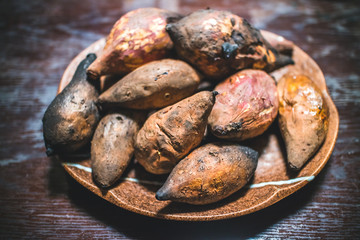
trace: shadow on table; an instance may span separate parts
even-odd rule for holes
[[[54,185],[55,179],[51,180],[52,176],[57,176],[64,174],[67,179],[67,187],[63,186],[55,188],[55,191],[66,191],[69,199],[78,209],[93,217],[112,229],[104,228],[104,231],[108,232],[108,236],[115,237],[125,236],[129,238],[154,239],[183,239],[187,238],[202,239],[209,239],[247,238],[259,236],[266,230],[299,211],[310,202],[317,191],[324,181],[329,164],[327,164],[320,174],[309,184],[292,195],[269,207],[260,211],[244,216],[231,219],[208,222],[181,222],[169,220],[164,220],[147,217],[127,211],[112,204],[98,197],[82,186],[65,173],[66,172],[53,161],[51,170],[53,175],[49,175],[49,183]]]

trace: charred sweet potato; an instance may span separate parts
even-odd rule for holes
[[[91,161],[93,178],[98,185],[105,188],[114,184],[121,176],[133,157],[135,136],[140,128],[140,124],[144,121],[144,114],[139,112],[131,111],[133,112],[123,111],[120,113],[111,113],[102,118],[94,134],[91,144]]]
[[[109,35],[103,52],[99,57],[88,69],[87,74],[93,79],[97,79],[100,75],[125,74],[148,62],[164,58],[169,54],[173,47],[173,43],[170,38],[165,29],[166,24],[180,17],[180,15],[163,9],[153,8],[142,8],[129,12],[121,17],[114,25]]]
[[[207,91],[203,91],[158,111],[153,114],[147,119],[137,136],[135,146],[135,158],[147,171],[156,174],[162,174],[169,173],[176,164],[181,159],[195,147],[199,145],[204,135],[207,123],[207,119],[213,106],[215,100],[214,93]]]
[[[279,54],[284,55],[291,57],[293,55],[294,43],[280,36],[279,36],[275,38],[271,38],[267,41],[268,45],[275,49]]]
[[[209,117],[209,124],[214,135],[220,138],[224,138],[236,140],[242,140],[254,137],[260,135],[269,127],[276,117],[278,110],[278,96],[275,82],[268,74],[261,70],[243,70],[233,75],[215,87],[215,91],[219,93],[216,97],[216,102]]]
[[[178,163],[172,171],[165,183],[156,193],[157,200],[169,200],[199,205],[212,203],[225,198],[242,188],[250,179],[253,175],[257,166],[258,158],[258,153],[250,148],[231,143],[210,143],[196,149],[185,158]]]
[[[98,104],[104,107],[122,107],[136,109],[150,109],[159,108],[170,105],[182,99],[191,95],[196,89],[200,82],[200,78],[196,71],[189,65],[183,61],[170,59],[162,59],[164,60],[153,61],[142,66],[130,73],[120,80],[108,90],[101,94],[98,100]]]
[[[175,44],[175,48],[179,56],[189,62],[209,78],[221,79],[228,76],[236,71],[246,68],[252,68],[270,71],[293,62],[290,57],[279,55],[277,51],[273,48],[265,40],[259,31],[251,26],[245,19],[226,11],[208,10],[199,10],[183,18],[177,22],[168,24],[166,28]]]
[[[87,80],[86,69],[96,58],[96,54],[90,54],[79,64],[71,81],[60,94],[58,94],[48,107],[43,118],[43,132],[47,155],[72,153],[83,147],[90,142],[96,127],[100,119],[99,112],[94,102],[99,95],[97,88],[92,83]]]
[[[303,75],[290,75],[283,76],[278,83],[278,90],[280,102],[279,107],[279,124],[281,132],[285,142],[287,154],[287,158],[289,165],[292,169],[299,170],[318,149],[324,140],[327,133],[328,127],[329,112],[320,90],[317,87],[309,78]]]

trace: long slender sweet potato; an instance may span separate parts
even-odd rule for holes
[[[100,117],[99,112],[94,102],[97,98],[99,94],[97,89],[92,83],[87,81],[86,73],[86,69],[96,58],[96,54],[90,54],[79,64],[71,81],[64,89],[52,102],[48,107],[43,118],[43,132],[47,155],[73,153],[86,145],[90,142]]]
[[[180,15],[163,9],[153,8],[141,8],[129,12],[121,17],[114,25],[109,35],[103,52],[99,57],[88,69],[87,74],[93,79],[97,79],[100,75],[115,74],[125,74],[148,62],[155,60],[164,58],[169,54],[173,47],[173,43],[170,38],[165,29],[166,24],[176,19],[181,17]]]
[[[215,100],[214,93],[207,91],[203,91],[185,99],[173,105],[169,106],[154,113],[147,119],[137,136],[135,146],[135,158],[147,171],[156,174],[162,174],[169,173],[176,164],[181,159],[195,147],[199,145],[204,135],[207,123],[207,119],[213,106]]]
[[[276,117],[278,110],[278,96],[275,82],[268,74],[261,70],[243,70],[233,75],[215,87],[215,91],[220,92],[216,97],[216,102],[209,117],[209,124],[214,135],[220,138],[224,138],[236,140],[242,140],[254,137],[260,135],[269,127]]]
[[[111,113],[102,118],[95,132],[91,145],[91,161],[93,177],[96,183],[102,187],[108,187],[114,184],[120,177],[123,173],[133,157],[135,136],[140,128],[140,124],[144,121],[144,113],[133,111],[123,111],[116,113]]]
[[[277,51],[266,41],[258,30],[254,28],[244,19],[227,11],[207,10],[199,10],[183,18],[177,22],[168,24],[166,28],[175,44],[175,48],[179,56],[189,62],[209,78],[221,79],[228,76],[236,71],[246,68],[252,68],[270,71],[293,62],[290,57],[279,55]]]
[[[155,197],[159,200],[169,200],[199,205],[211,203],[218,201],[227,197],[242,188],[250,179],[253,175],[257,165],[258,157],[258,153],[250,148],[241,146],[234,143],[210,143],[196,149],[185,158],[178,163],[171,173],[163,186],[157,192]]]
[[[142,66],[130,73],[120,80],[105,92],[101,94],[98,100],[98,104],[104,107],[123,107],[135,109],[149,109],[165,107],[193,94],[200,82],[200,77],[192,67],[183,61],[170,59],[162,59],[164,60],[153,61]]]
[[[280,79],[278,83],[278,89],[280,102],[279,111],[279,124],[282,135],[285,141],[287,153],[287,159],[290,167],[295,170],[299,170],[317,150],[321,145],[324,140],[327,133],[328,127],[329,112],[320,90],[317,87],[307,76],[289,74]]]

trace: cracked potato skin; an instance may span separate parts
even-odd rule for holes
[[[87,81],[86,71],[87,67],[96,59],[96,54],[89,54],[78,66],[74,75],[70,83],[64,88],[62,92],[58,94],[48,107],[43,118],[43,131],[46,151],[49,156],[55,154],[65,154],[72,153],[82,148],[90,142],[96,127],[100,119],[100,115],[98,109],[95,104],[95,101],[99,95],[98,90],[91,82]]]
[[[97,127],[91,143],[91,162],[93,179],[100,187],[105,188],[112,186],[121,176],[129,164],[132,159],[134,151],[134,144],[136,135],[141,126],[140,124],[144,121],[145,116],[143,112],[121,110],[121,112],[111,113],[102,118]]]
[[[262,134],[271,124],[277,116],[279,103],[275,82],[268,74],[261,70],[243,70],[233,75],[222,82],[215,87],[215,91],[219,93],[216,97],[216,102],[209,117],[209,123],[211,131],[218,138],[230,139],[239,141],[255,137]]]
[[[258,153],[250,148],[239,145],[235,143],[209,143],[194,150],[185,158],[178,163],[172,171],[165,183],[156,193],[157,200],[170,200],[179,202],[183,202],[191,204],[200,205],[216,202],[225,198],[242,188],[250,180],[254,173],[257,166],[258,158]]]
[[[204,135],[207,124],[207,120],[214,103],[215,99],[214,93],[207,91],[202,91],[175,104],[162,109],[153,114],[147,119],[137,136],[135,146],[135,158],[148,172],[156,174],[164,174],[169,173],[178,162],[181,159],[194,148],[199,145]]]
[[[173,43],[165,29],[166,24],[181,17],[179,14],[166,10],[157,8],[140,8],[129,12],[122,16],[114,25],[107,39],[106,44],[102,53],[99,57],[89,68],[87,72],[90,78],[96,79],[103,75],[107,75],[126,74],[132,71],[138,67],[148,62],[164,58],[168,56],[173,47]]]
[[[210,10],[200,10],[192,13],[177,22],[168,24],[166,28],[170,35],[175,45],[175,49],[180,57],[193,65],[208,78],[218,80],[227,77],[235,72],[245,68],[264,69],[262,70],[270,71],[293,62],[290,57],[279,55],[277,51],[264,39],[259,30],[255,29],[244,19],[227,11]]]
[[[198,86],[201,80],[199,74],[189,65],[181,60],[167,59],[153,61],[142,66],[127,75],[116,83],[110,88],[101,94],[98,100],[98,103],[105,108],[116,107],[122,107],[134,109],[154,109],[164,107],[175,103],[182,99],[191,96]]]
[[[280,79],[277,86],[279,94],[280,103],[279,110],[279,124],[280,130],[285,142],[286,147],[288,164],[292,169],[297,170],[301,169],[304,165],[313,155],[319,148],[325,139],[328,130],[329,112],[320,90],[307,76],[302,75],[288,74]]]

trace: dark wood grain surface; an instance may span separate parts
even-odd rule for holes
[[[0,0],[0,218],[0,239],[219,239],[280,239],[356,239],[360,238],[360,146],[360,11],[358,1],[287,1],[283,0],[267,1],[172,1],[168,0],[140,1],[135,0],[117,1],[112,0],[102,1],[91,0],[75,1],[16,0],[12,1]],[[293,41],[313,58],[324,72],[330,94],[339,110],[340,120],[339,136],[333,153],[327,165],[315,179],[304,188],[274,205],[253,214],[232,219],[210,222],[178,222],[154,219],[123,210],[94,195],[71,178],[64,170],[58,160],[45,157],[41,119],[46,108],[54,97],[62,74],[71,59],[91,43],[108,34],[113,24],[121,15],[130,10],[148,6],[165,8],[186,14],[198,9],[207,7],[228,10],[246,18],[257,27],[271,31]]]

